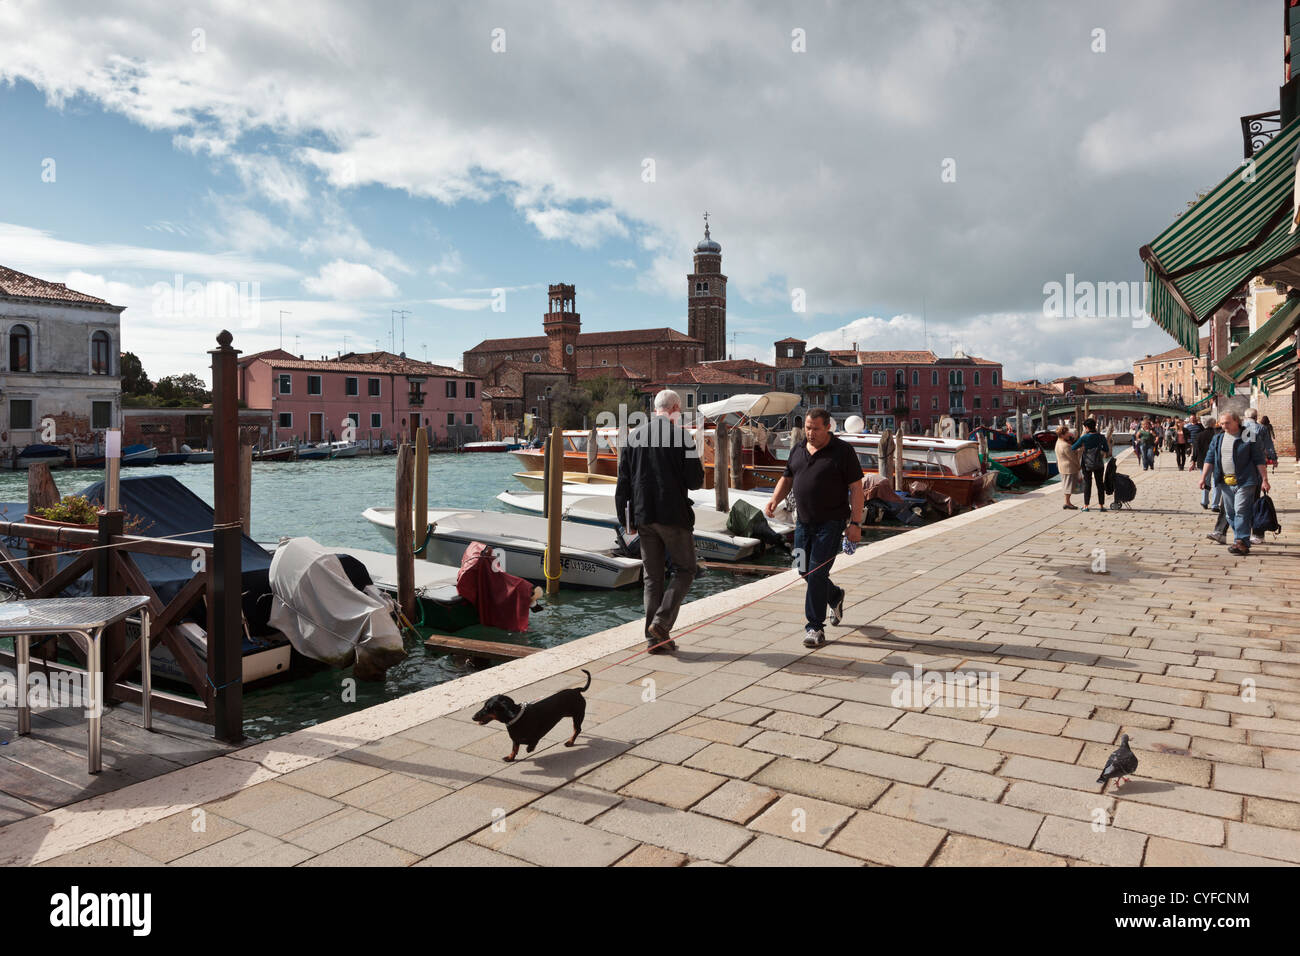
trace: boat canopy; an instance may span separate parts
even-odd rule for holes
[[[698,405],[698,410],[707,418],[715,419],[727,414],[736,414],[751,418],[786,415],[800,405],[801,399],[797,394],[773,391],[762,394],[739,394],[715,402]]]

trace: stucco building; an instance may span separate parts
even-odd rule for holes
[[[8,455],[34,442],[92,447],[104,430],[120,425],[121,399],[119,355],[121,351],[120,318],[123,309],[102,299],[67,288],[63,283],[51,282],[0,266],[0,356],[0,453]]]

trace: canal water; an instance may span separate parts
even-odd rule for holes
[[[251,536],[272,551],[281,537],[308,536],[325,545],[393,552],[391,545],[361,516],[364,508],[394,503],[396,457],[380,455],[343,460],[253,464]],[[352,671],[324,670],[299,679],[250,690],[244,697],[245,731],[251,739],[262,740],[313,725],[467,674],[471,665],[425,650],[421,641],[407,635],[408,659],[390,669],[383,683],[355,682],[355,700],[345,700],[345,680]],[[532,614],[528,633],[509,638],[539,648],[555,646],[642,617],[641,590],[638,586],[617,591],[564,591],[545,601],[545,610]],[[521,467],[510,454],[437,454],[429,459],[429,507],[508,511],[494,497],[502,491],[523,489],[512,474]],[[210,505],[213,501],[212,464],[156,466],[123,469],[124,479],[145,475],[171,475]],[[691,587],[690,601],[756,580],[755,576],[703,570]],[[54,471],[61,494],[74,494],[104,478],[101,471],[79,469]],[[0,501],[26,500],[26,472],[0,471]],[[771,553],[749,563],[789,566],[789,555]],[[478,627],[462,632],[464,636],[505,638],[504,632]],[[865,530],[865,543],[898,533]]]

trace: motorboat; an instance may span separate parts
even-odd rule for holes
[[[352,458],[358,455],[360,447],[356,442],[338,441],[324,443],[329,451],[329,457],[333,459]]]
[[[467,547],[477,540],[503,555],[504,571],[537,584],[546,584],[542,562],[546,545],[548,522],[538,517],[473,510],[451,511],[429,511],[425,556],[434,562],[458,566]],[[613,589],[634,585],[640,580],[641,560],[617,555],[615,534],[608,529],[571,524],[564,525],[561,544],[561,584],[570,587]],[[395,520],[392,506],[365,509],[363,515],[389,543],[395,545]],[[416,533],[416,547],[425,537],[425,533]]]
[[[562,494],[575,497],[588,496],[614,497],[617,489],[617,479],[609,476],[578,474],[565,472]],[[730,488],[728,492],[730,502],[743,500],[762,511],[770,500],[770,490],[745,490]],[[710,487],[687,491],[688,496],[696,507],[705,506],[712,507],[716,500],[716,491]],[[514,474],[532,491],[542,491],[544,486],[539,473],[523,472]],[[777,509],[778,520],[793,523],[791,510],[793,495],[786,498]],[[527,480],[520,476],[529,476]]]
[[[135,444],[123,448],[121,454],[121,466],[144,466],[156,464],[159,453],[156,448],[142,444]]]
[[[728,515],[706,507],[698,506],[694,509],[695,520],[693,530],[694,543],[697,554],[706,560],[741,561],[763,550],[763,542],[758,538],[733,534],[727,530]],[[616,514],[615,499],[611,496],[585,496],[574,494],[562,496],[561,508],[565,521],[615,529],[623,526],[625,521]],[[543,497],[540,493],[521,493],[502,492],[496,499],[511,508],[527,514],[542,515],[544,506]],[[794,526],[776,522],[769,522],[772,531],[783,537],[793,534]]]
[[[289,443],[276,448],[266,449],[254,449],[253,454],[253,460],[267,462],[292,461],[295,456],[295,447]]]
[[[301,461],[318,460],[327,460],[331,457],[329,445],[321,444],[313,446],[301,445],[297,447],[297,460]]]
[[[991,491],[991,483],[980,460],[978,443],[967,440],[913,436],[903,436],[904,483],[924,482],[930,489],[952,498],[958,506],[969,507],[981,502]],[[854,447],[863,470],[869,473],[880,473],[879,450],[880,435],[875,433],[849,433],[837,435]]]
[[[191,457],[191,453],[187,452],[177,452],[173,453],[160,453],[156,459],[154,464],[163,465],[171,465],[188,463]]]
[[[515,450],[521,447],[520,442],[508,441],[481,441],[468,443],[460,446],[461,452],[474,453],[498,453]]]
[[[1045,452],[1041,447],[1036,446],[1031,449],[1006,455],[993,457],[996,462],[1011,472],[1022,484],[1035,485],[1044,483],[1056,473],[1052,464],[1048,462]]]
[[[214,451],[210,450],[191,451],[189,458],[188,463],[193,464],[212,463],[214,460]]]
[[[611,488],[615,487],[617,482],[617,475],[591,474],[583,472],[569,472],[565,471],[563,479],[564,485],[568,486],[572,485],[580,488],[586,486],[607,486]],[[534,491],[542,491],[545,487],[545,476],[543,471],[524,471],[514,473],[513,477],[520,481],[527,489]]]
[[[35,464],[44,464],[51,468],[60,467],[68,461],[69,456],[66,451],[55,446],[44,444],[33,444],[25,447],[13,460],[13,468],[20,470],[24,470]]]

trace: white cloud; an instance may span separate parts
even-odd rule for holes
[[[489,308],[493,300],[489,298],[462,298],[451,297],[426,300],[431,304],[444,308],[460,311],[479,311]]]
[[[556,207],[525,210],[525,217],[544,238],[567,240],[584,249],[596,248],[608,238],[628,236],[628,230],[612,209],[602,209],[585,212],[578,212]]]
[[[428,273],[435,276],[459,273],[463,267],[463,263],[460,254],[457,250],[453,249],[443,254],[439,261],[429,267]]]
[[[375,298],[394,298],[398,293],[397,287],[379,271],[365,264],[334,260],[320,268],[318,276],[304,278],[301,283],[306,292],[331,298],[349,300]]]

